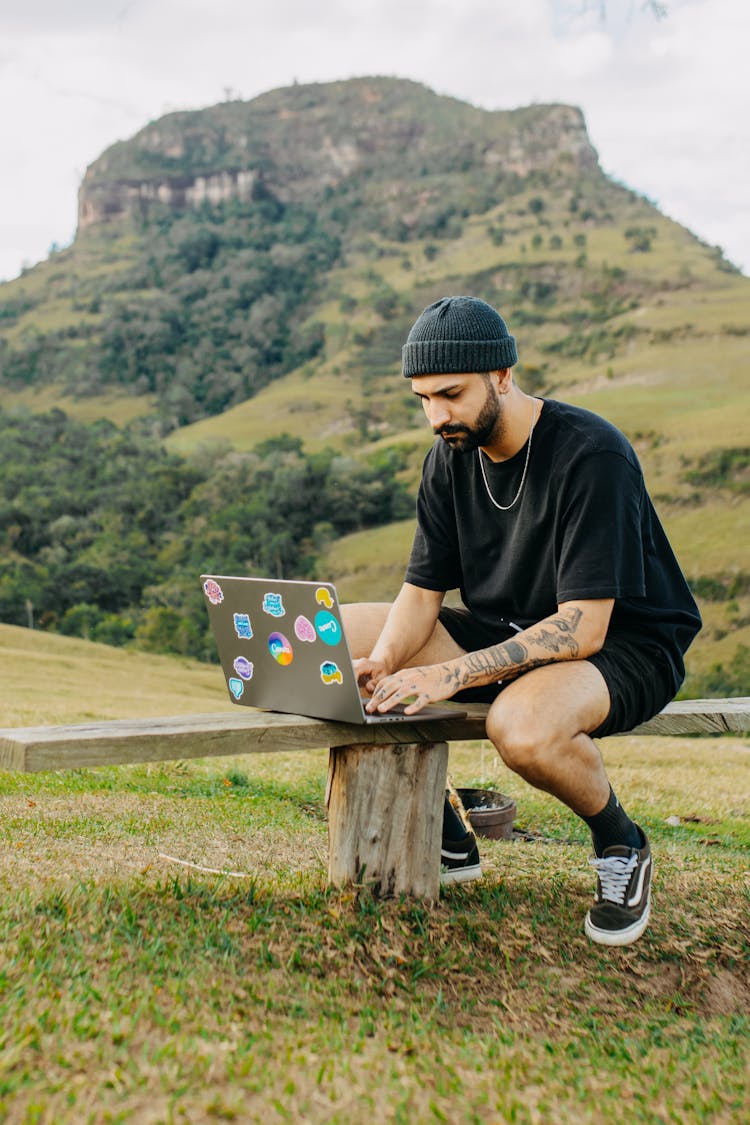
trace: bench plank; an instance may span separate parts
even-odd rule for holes
[[[328,748],[365,742],[373,745],[479,739],[483,738],[486,707],[473,707],[471,716],[428,722],[398,722],[368,725],[342,723],[299,716],[237,708],[237,712],[132,720],[112,720],[104,722],[43,727],[0,729],[0,769],[27,772],[55,769],[68,769],[181,759]]]
[[[698,700],[684,700],[672,702],[660,713],[647,722],[635,728],[630,734],[665,734],[669,735],[743,733],[750,731],[750,697],[735,697],[733,698]]]
[[[484,740],[487,705],[475,704],[464,706],[467,716],[431,722],[409,721],[364,726],[240,708],[232,712],[66,725],[0,729],[0,769],[26,772],[80,768],[182,759],[329,748],[365,742],[376,745]],[[670,703],[662,713],[628,733],[639,735],[654,734],[665,735],[739,733],[750,731],[750,697],[728,699],[690,700]]]

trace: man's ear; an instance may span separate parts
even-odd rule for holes
[[[490,375],[494,382],[498,393],[504,395],[510,391],[512,384],[512,368],[507,368],[491,371]]]

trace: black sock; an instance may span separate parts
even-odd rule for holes
[[[583,817],[591,831],[595,855],[600,858],[607,848],[618,845],[639,848],[643,846],[640,832],[637,826],[624,811],[610,785],[610,794],[608,802],[600,812],[590,817]]]
[[[445,839],[452,841],[460,841],[465,838],[467,831],[459,815],[453,807],[450,801],[448,792],[446,791],[444,802],[443,827],[442,832]]]

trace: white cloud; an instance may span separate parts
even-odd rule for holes
[[[747,0],[668,0],[668,18],[656,21],[639,0],[606,0],[607,19],[601,20],[599,0],[380,0],[169,0],[29,0],[23,5],[0,4],[0,144],[4,170],[0,182],[0,277],[15,275],[22,262],[42,259],[52,242],[68,241],[75,229],[77,187],[86,166],[106,148],[169,110],[200,107],[221,101],[229,90],[245,99],[291,82],[326,81],[368,74],[398,75],[489,108],[507,108],[535,101],[580,104],[606,171],[658,201],[662,209],[708,240],[721,242],[731,258],[750,271],[750,227],[745,187],[750,175],[750,88],[745,57],[750,18]]]

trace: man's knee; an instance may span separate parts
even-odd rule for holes
[[[488,737],[494,744],[505,764],[512,770],[522,775],[537,772],[547,752],[547,748],[543,744],[546,740],[538,725],[531,722],[525,709],[499,697],[488,712],[486,727]]]

